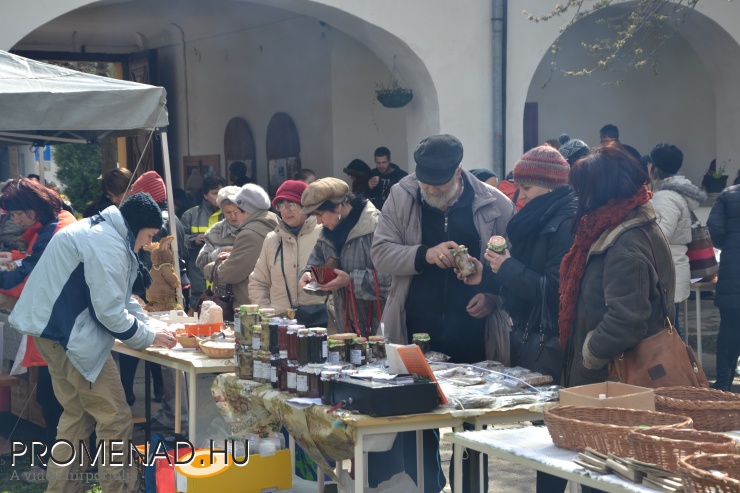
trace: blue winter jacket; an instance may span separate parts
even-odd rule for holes
[[[31,275],[19,300],[9,318],[10,324],[22,333],[57,341],[64,347],[71,362],[89,382],[95,382],[116,338],[136,349],[144,349],[152,344],[155,334],[148,326],[148,319],[139,305],[131,296],[132,288],[138,272],[138,262],[133,250],[135,240],[119,210],[112,205],[97,215],[78,222],[61,230],[52,238]]]

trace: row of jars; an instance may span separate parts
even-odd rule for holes
[[[385,339],[381,336],[371,336],[368,338],[360,337],[356,337],[352,339],[328,339],[328,353],[327,362],[330,364],[338,364],[346,362],[359,366],[376,362],[386,359]]]

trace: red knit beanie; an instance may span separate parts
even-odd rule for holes
[[[134,183],[131,190],[131,195],[141,192],[150,194],[157,204],[167,201],[166,187],[164,182],[157,172],[153,171],[148,171],[140,176]]]
[[[513,173],[514,182],[519,186],[539,186],[551,190],[568,183],[570,167],[559,151],[552,147],[544,145],[532,149],[526,152],[514,166]]]
[[[278,189],[275,197],[272,202],[273,207],[276,207],[277,203],[283,200],[296,203],[301,205],[301,197],[308,185],[304,182],[296,180],[286,180]]]

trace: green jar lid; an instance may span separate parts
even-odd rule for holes
[[[412,339],[414,341],[418,341],[425,342],[430,341],[430,337],[428,333],[414,333]]]

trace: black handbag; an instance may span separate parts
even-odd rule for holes
[[[522,330],[512,330],[510,338],[510,349],[512,366],[518,366],[547,375],[552,375],[554,384],[559,384],[563,367],[564,353],[559,341],[557,328],[550,315],[546,300],[546,276],[542,274],[540,284],[540,296],[541,302],[534,307],[527,322]]]
[[[288,285],[284,267],[283,245],[282,238],[278,248],[280,256],[281,269],[285,284],[286,291],[290,305],[295,311],[296,320],[300,324],[308,328],[313,327],[327,327],[328,321],[328,314],[326,306],[327,296],[322,304],[317,304],[296,306],[293,302]]]

